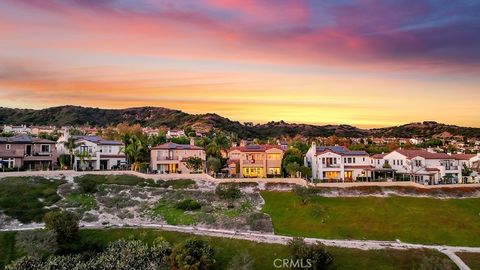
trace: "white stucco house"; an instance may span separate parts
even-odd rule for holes
[[[372,167],[370,162],[370,158],[367,152],[363,151],[352,151],[342,146],[318,146],[318,148],[314,142],[307,152],[305,158],[305,166],[311,168],[312,172],[312,178],[314,179],[332,181],[355,181],[359,178],[365,178],[369,177],[369,172]]]
[[[438,184],[439,182],[456,183],[462,180],[460,161],[453,156],[443,153],[436,153],[421,149],[417,150],[405,150],[399,149],[387,154],[383,155],[382,160],[377,159],[381,156],[372,156],[372,164],[376,169],[385,168],[390,168],[394,170],[397,175],[400,174],[410,177],[416,182],[424,184]]]
[[[122,151],[123,144],[117,141],[105,140],[97,136],[72,136],[76,139],[76,143],[80,145],[75,150],[75,152],[84,152],[88,153],[89,157],[85,158],[82,164],[80,157],[75,156],[74,161],[74,168],[78,169],[101,170],[111,170],[115,166],[126,164],[126,155]]]

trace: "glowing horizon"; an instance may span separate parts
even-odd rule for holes
[[[118,0],[99,1],[83,0],[50,1],[28,0],[8,0],[0,3],[0,106],[38,109],[66,104],[105,108],[119,108],[154,106],[181,110],[190,113],[215,113],[233,120],[260,123],[283,120],[292,123],[323,124],[348,124],[364,128],[393,126],[412,122],[433,121],[464,126],[480,127],[480,37],[478,33],[480,3],[457,1],[417,1],[413,3],[374,1],[341,1],[233,0],[190,0],[186,1]]]

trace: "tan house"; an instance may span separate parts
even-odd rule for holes
[[[284,152],[279,145],[245,145],[247,146],[231,147],[229,152],[228,167],[230,175],[234,175],[239,177],[252,178],[260,178],[277,176],[281,176],[281,165]]]
[[[206,159],[206,155],[204,149],[200,147],[190,144],[185,145],[173,143],[169,142],[152,148],[150,153],[151,157],[150,165],[151,169],[160,173],[190,173],[191,171],[187,168],[186,164],[186,160],[190,157],[196,157],[200,158],[204,163]]]
[[[33,138],[27,135],[18,135],[11,137],[0,137],[0,168],[20,168],[28,170],[41,170],[52,169],[57,161],[57,154],[54,141],[37,138]]]

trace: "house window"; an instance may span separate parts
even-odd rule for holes
[[[417,167],[421,167],[422,165],[422,161],[420,160],[415,160],[415,166]]]
[[[45,153],[50,152],[50,145],[41,145],[41,152]]]
[[[276,167],[277,168],[268,168],[268,173],[271,175],[280,175],[280,168]]]
[[[268,154],[267,157],[268,160],[280,160],[281,158],[280,159],[280,154],[276,153],[270,153],[272,154]]]
[[[10,150],[11,149],[11,145],[10,144],[6,144],[6,150]]]

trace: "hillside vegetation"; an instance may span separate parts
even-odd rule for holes
[[[68,105],[37,110],[29,109],[16,109],[0,107],[0,125],[6,124],[49,125],[61,126],[68,125],[76,126],[87,125],[104,127],[110,125],[116,125],[120,123],[135,124],[153,127],[181,128],[187,126],[192,126],[196,131],[208,132],[213,129],[217,129],[227,132],[234,132],[241,138],[262,138],[300,135],[304,137],[326,137],[334,135],[341,137],[364,137],[373,135],[379,137],[387,136],[402,137],[423,136],[428,137],[446,132],[452,135],[462,135],[468,137],[480,137],[480,128],[472,128],[441,124],[432,121],[419,123],[413,123],[400,126],[367,130],[348,125],[316,125],[287,123],[283,121],[276,122],[272,121],[264,124],[244,124],[212,113],[202,114],[189,114],[181,111],[158,107],[142,107],[122,109],[105,109],[75,106]]]

